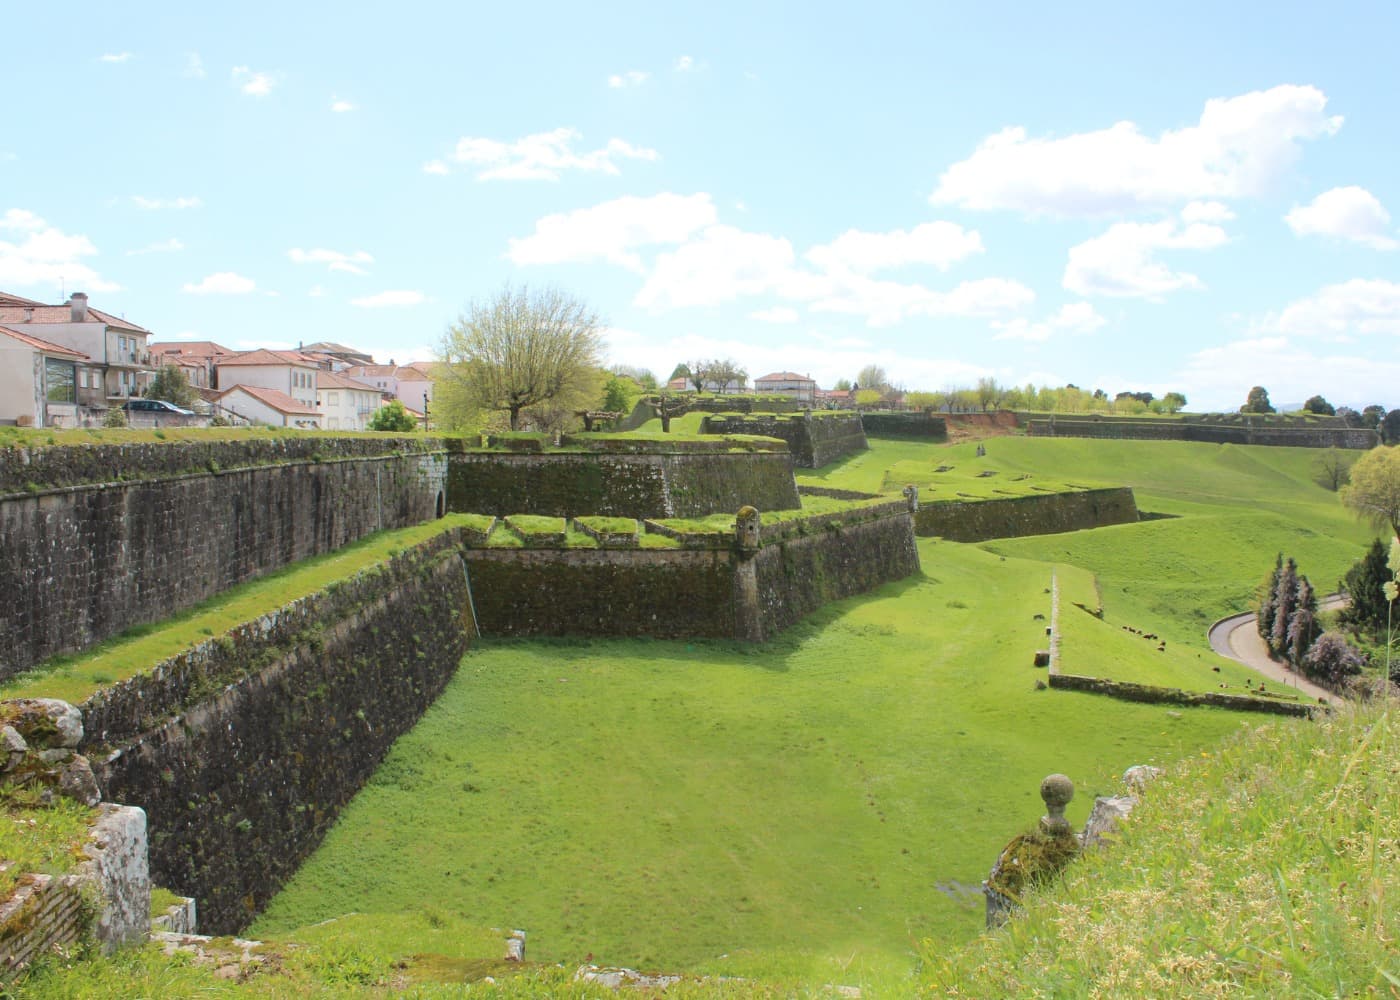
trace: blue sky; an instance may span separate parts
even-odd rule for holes
[[[7,54],[0,66],[0,290],[58,302],[63,286],[170,339],[212,339],[236,348],[335,339],[399,361],[429,357],[449,322],[507,282],[561,285],[606,317],[610,360],[667,373],[679,360],[730,355],[755,376],[784,368],[812,374],[824,386],[876,362],[907,388],[943,389],[993,375],[998,381],[1186,393],[1193,409],[1235,409],[1255,383],[1282,404],[1320,393],[1336,404],[1400,406],[1400,79],[1394,54],[1400,14],[1397,4],[1063,4],[456,4],[6,5]]]

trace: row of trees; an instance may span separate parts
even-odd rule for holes
[[[1318,606],[1317,596],[1308,578],[1298,573],[1296,561],[1291,557],[1285,561],[1280,552],[1271,574],[1261,591],[1257,621],[1258,630],[1272,654],[1285,657],[1295,668],[1301,665],[1314,641],[1321,632],[1317,622]]]

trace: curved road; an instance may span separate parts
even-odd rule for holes
[[[1271,657],[1265,644],[1258,633],[1255,613],[1251,612],[1228,617],[1217,622],[1208,629],[1208,639],[1213,651],[1243,664],[1271,679],[1294,688],[1303,694],[1323,702],[1340,700],[1338,695],[1289,670]],[[1321,601],[1320,610],[1332,610],[1345,604],[1346,598],[1333,594]]]

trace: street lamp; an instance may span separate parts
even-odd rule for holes
[[[425,389],[423,396],[424,431],[427,432],[429,428],[429,396],[427,391]]]

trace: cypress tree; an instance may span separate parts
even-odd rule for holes
[[[1287,655],[1290,662],[1296,667],[1300,664],[1317,636],[1317,600],[1315,592],[1307,577],[1303,575],[1298,582],[1295,607],[1290,615],[1287,632]]]
[[[1348,570],[1339,587],[1349,596],[1350,604],[1339,614],[1340,621],[1379,638],[1387,626],[1387,613],[1390,608],[1383,591],[1383,583],[1392,578],[1387,563],[1387,549],[1380,539],[1375,539],[1365,555]]]
[[[1274,568],[1265,582],[1259,598],[1259,609],[1257,617],[1257,627],[1260,635],[1268,645],[1271,639],[1276,610],[1276,595],[1283,564],[1281,551],[1276,557]]]
[[[1295,559],[1290,557],[1285,563],[1275,590],[1274,613],[1268,644],[1271,651],[1275,654],[1282,652],[1287,644],[1289,620],[1293,613],[1297,599],[1298,577]]]

